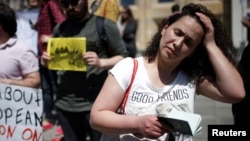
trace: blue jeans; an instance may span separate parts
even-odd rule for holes
[[[49,121],[54,119],[54,117],[52,113],[54,106],[54,96],[57,92],[58,85],[57,82],[57,71],[53,70],[49,70],[48,68],[43,66],[40,63],[40,67],[41,85],[43,95],[44,109],[44,116],[46,120],[50,120]]]

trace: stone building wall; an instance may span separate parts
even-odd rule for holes
[[[157,24],[162,21],[161,20],[165,18],[169,15],[171,14],[171,8],[173,4],[178,3],[181,7],[186,4],[191,2],[196,3],[200,3],[206,6],[215,14],[220,18],[222,19],[223,13],[223,1],[221,0],[174,0],[174,2],[159,3],[158,0],[135,0],[135,4],[130,6],[133,11],[133,13],[138,22],[139,25],[137,35],[137,46],[139,50],[143,50],[145,49],[148,42],[156,31],[157,29]]]

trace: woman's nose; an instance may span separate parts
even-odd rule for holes
[[[184,41],[184,37],[180,37],[176,39],[174,43],[174,48],[180,48],[182,45]]]

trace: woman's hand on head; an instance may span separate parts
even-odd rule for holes
[[[197,12],[196,14],[200,19],[203,23],[205,27],[205,31],[206,29],[205,33],[203,43],[206,48],[209,44],[215,44],[214,35],[214,27],[212,23],[210,18],[207,16],[201,13]]]

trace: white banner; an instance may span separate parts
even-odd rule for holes
[[[10,85],[0,84],[0,141],[43,141],[42,132],[43,134],[42,125],[43,102],[41,89],[37,89],[25,87]]]

